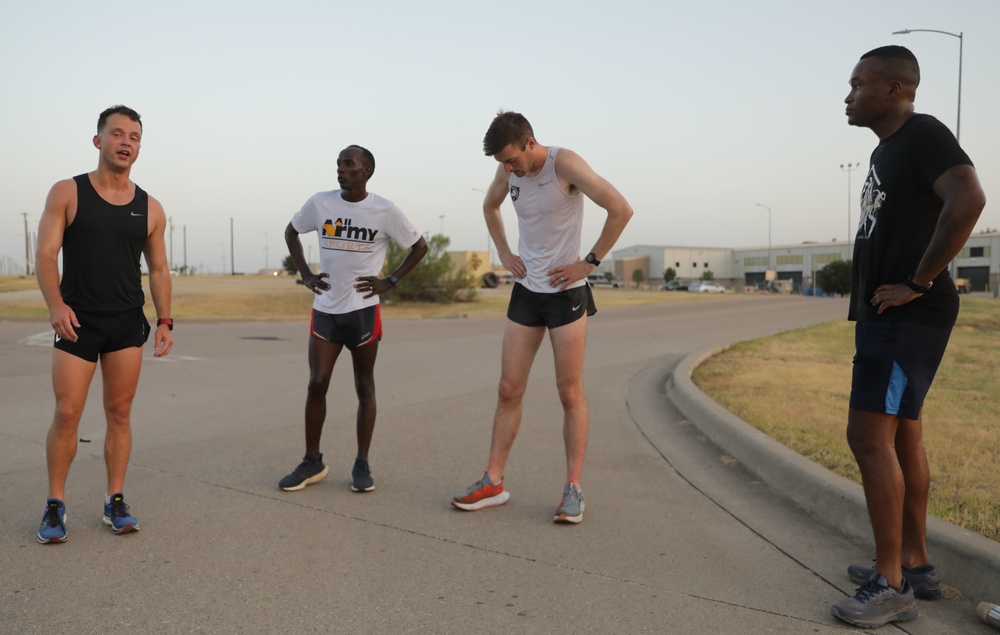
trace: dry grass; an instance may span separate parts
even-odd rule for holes
[[[225,321],[284,320],[304,321],[308,319],[313,296],[290,276],[238,276],[192,276],[172,278],[172,317],[179,320]],[[383,315],[385,319],[436,319],[458,317],[504,316],[511,287],[478,290],[474,300],[449,304],[394,302],[391,294],[383,298]],[[33,277],[0,277],[0,319],[32,319],[47,320],[48,313]],[[645,290],[598,288],[594,290],[597,303],[601,310],[655,303],[717,300],[721,296]],[[155,315],[148,288],[148,278],[143,278],[147,300],[145,311],[151,318]]]
[[[853,323],[840,321],[736,345],[707,361],[695,371],[694,380],[710,397],[743,419],[800,454],[860,484],[860,476],[845,437],[853,352]],[[924,438],[931,469],[932,486],[929,513],[994,540],[1000,540],[1000,514],[994,498],[1000,486],[1000,394],[1000,307],[993,299],[963,298],[960,319],[923,410]]]

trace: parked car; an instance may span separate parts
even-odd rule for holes
[[[726,288],[719,284],[713,281],[697,281],[688,286],[688,292],[711,293],[726,293]]]
[[[609,279],[602,274],[596,273],[592,273],[587,277],[588,283],[592,286],[609,286],[616,289],[622,286],[621,280]]]
[[[690,284],[690,281],[678,279],[674,279],[667,282],[661,286],[661,291],[678,291],[687,290]]]

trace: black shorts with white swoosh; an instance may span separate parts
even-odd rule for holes
[[[515,283],[509,304],[507,314],[508,319],[524,326],[543,326],[551,329],[571,323],[586,315],[591,316],[597,312],[591,289],[588,284],[566,290],[549,293],[539,293],[529,290],[519,283]]]

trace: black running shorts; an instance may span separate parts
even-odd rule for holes
[[[132,347],[142,347],[147,340],[150,332],[150,326],[141,308],[115,313],[98,313],[76,312],[76,317],[81,326],[74,329],[79,338],[75,343],[55,335],[54,347],[95,364],[101,355]]]
[[[531,327],[542,326],[552,329],[574,322],[586,315],[591,316],[596,313],[596,308],[589,284],[551,293],[539,293],[531,291],[519,283],[515,283],[512,292],[507,313],[507,318],[518,324]]]
[[[948,343],[952,329],[948,327],[936,327],[897,321],[867,320],[856,322],[856,354],[853,361],[853,374],[850,404],[851,409],[895,415],[906,419],[918,420],[925,397],[931,385]]]
[[[380,305],[373,305],[359,310],[343,314],[329,314],[313,309],[310,328],[312,335],[325,341],[341,344],[352,350],[369,343],[379,341],[382,336],[382,325],[380,315]]]

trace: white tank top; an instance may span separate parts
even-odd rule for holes
[[[571,196],[562,190],[556,177],[555,160],[560,148],[550,145],[543,169],[535,177],[527,178],[511,174],[509,181],[511,198],[518,218],[519,234],[518,254],[525,264],[527,271],[526,277],[517,281],[530,290],[539,293],[556,293],[558,288],[550,286],[547,272],[556,267],[571,264],[579,260],[580,255],[584,199],[582,192]],[[577,287],[586,284],[586,280],[579,280],[570,287]]]

